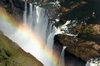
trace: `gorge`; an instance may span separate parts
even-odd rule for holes
[[[98,43],[93,40],[94,41],[88,40],[84,40],[90,38],[91,38],[91,35],[99,35],[99,29],[98,26],[100,25],[92,24],[93,25],[86,23],[88,22],[83,22],[86,20],[84,19],[80,19],[82,20],[76,19],[78,18],[68,20],[69,19],[67,16],[66,20],[62,19],[65,18],[65,14],[62,18],[62,13],[63,12],[69,16],[70,17],[72,17],[68,15],[74,8],[78,7],[78,6],[86,4],[86,2],[79,2],[79,4],[77,4],[77,2],[75,7],[70,7],[69,11],[71,11],[68,13],[67,13],[60,9],[65,9],[65,11],[67,11],[66,8],[62,8],[64,7],[60,6],[60,2],[57,0],[58,1],[46,0],[37,0],[39,1],[33,0],[35,1],[29,0],[10,0],[6,1],[6,0],[3,1],[7,3],[8,2],[8,5],[5,5],[4,7],[9,13],[13,15],[15,19],[14,21],[13,17],[7,16],[10,14],[7,14],[1,10],[0,17],[0,30],[10,39],[16,43],[26,52],[31,54],[45,66],[85,66],[85,63],[86,65],[87,66],[92,66],[93,64],[91,61],[95,62],[95,59],[92,60],[90,58],[94,58],[100,56],[99,49],[100,51],[99,41]],[[92,15],[91,19],[95,19],[93,15]],[[9,5],[9,2],[11,7],[7,6]],[[14,11],[10,11],[11,8]],[[99,64],[99,58],[98,60],[98,66]],[[88,20],[89,22],[89,18],[87,18]],[[14,16],[15,14],[17,16]],[[84,55],[87,54],[87,56]],[[88,61],[89,59],[91,60],[89,61]],[[61,3],[62,5],[62,0]],[[22,5],[17,5],[20,4]],[[98,28],[98,29],[94,29],[97,28]],[[94,37],[92,36],[93,39]],[[100,37],[95,37],[98,38]],[[72,2],[73,4],[73,1]],[[22,9],[19,9],[20,8]],[[19,13],[16,13],[17,12]],[[3,15],[5,16],[2,16]],[[90,21],[91,23],[91,20]],[[91,28],[92,27],[94,28]],[[87,65],[86,63],[87,62]]]

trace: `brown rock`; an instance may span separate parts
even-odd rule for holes
[[[70,37],[66,35],[60,34],[59,34],[55,36],[55,43],[56,41],[60,43],[59,44],[67,46],[67,45],[71,44],[71,42],[73,38],[74,37]]]
[[[76,56],[77,57],[81,58],[81,59],[86,61],[90,59],[91,58],[97,58],[95,57],[100,56],[100,51],[99,53],[100,49],[100,45],[97,43],[93,41],[82,40],[82,39],[70,37],[70,36],[60,34],[55,36],[55,42],[54,40],[55,44],[62,46],[67,46],[66,51],[67,51],[72,54]],[[78,41],[75,40],[78,39]]]
[[[100,51],[100,45],[99,45],[96,43],[92,41],[84,41],[82,40],[81,42],[81,40],[75,44],[68,46],[66,50],[71,53],[78,57],[79,57],[84,60],[86,61],[90,59],[90,58],[94,58],[98,56],[100,56],[99,49]],[[77,43],[78,43],[78,44],[77,45]]]
[[[73,33],[77,34],[76,33],[80,34],[84,35],[82,34],[89,35],[100,35],[100,25],[98,24],[91,24],[84,26],[81,24],[77,25],[77,26],[73,28],[72,33]]]
[[[65,7],[61,7],[59,10],[60,13],[68,12],[70,9]]]
[[[82,32],[82,30],[81,30],[83,26],[81,25],[83,24],[81,24],[77,25],[74,29],[73,27],[72,33],[74,34],[78,34]]]

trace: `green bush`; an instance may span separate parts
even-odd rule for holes
[[[0,51],[0,56],[4,58],[2,59],[7,59],[8,57],[5,51],[5,50],[2,49],[1,51],[0,49],[1,53]]]
[[[9,7],[6,5],[4,5],[4,8],[7,9]]]
[[[0,57],[0,61],[1,63],[4,59],[1,55]]]
[[[91,27],[87,27],[89,28],[84,28],[83,30],[83,34],[87,34],[91,35],[93,33],[94,29]]]

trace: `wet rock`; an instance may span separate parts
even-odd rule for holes
[[[80,24],[78,25],[72,29],[72,33],[75,33],[76,35],[76,33],[84,35],[100,35],[100,25],[98,24],[91,24],[83,26],[84,25]]]
[[[100,40],[100,25],[98,24],[91,24],[83,26],[84,25],[80,24],[78,25],[72,29],[72,33],[77,34],[79,34],[78,37],[79,38],[86,40],[90,40],[94,41],[98,43],[100,43],[99,38]]]
[[[65,7],[61,7],[59,10],[60,13],[64,13],[69,11],[70,9]]]
[[[65,50],[65,66],[85,66],[86,62],[87,61],[82,60],[81,58],[77,57],[74,55]]]
[[[20,22],[23,18],[24,5],[24,1],[20,0],[0,0],[0,7],[5,8],[5,10],[13,16],[16,20],[20,20]],[[15,15],[16,15],[16,16],[15,17]]]
[[[63,49],[63,46],[69,45],[71,42],[72,37],[66,36],[68,35],[59,34],[57,36],[56,34],[54,38],[54,42],[53,49],[55,50],[57,54],[55,54],[59,56],[57,57],[60,57],[62,49]]]
[[[66,51],[76,56],[77,57],[78,57],[85,61],[89,60],[91,58],[95,58],[99,56],[100,56],[100,45],[97,43],[93,41],[82,40],[82,39],[70,37],[70,36],[59,34],[60,35],[56,35],[54,41],[54,43],[61,46],[60,48],[63,46],[67,46]],[[77,40],[78,40],[78,41],[77,42]],[[66,52],[65,51],[65,53],[66,53]]]
[[[75,34],[80,34],[82,32],[82,28],[83,28],[82,24],[80,24],[76,26],[72,29],[72,33]]]
[[[63,45],[67,46],[72,43],[72,39],[74,38],[63,34],[57,34],[59,35],[55,35],[54,40],[55,44],[57,42],[60,44],[58,45],[65,46]]]
[[[77,43],[69,46],[68,46],[66,50],[71,53],[78,57],[80,57],[82,59],[86,61],[90,59],[91,58],[95,58],[99,56],[100,56],[100,52],[99,54],[100,49],[100,45],[95,42],[91,41],[78,40],[80,41],[76,42]]]

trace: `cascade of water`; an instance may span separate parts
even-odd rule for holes
[[[31,11],[28,17],[28,19],[27,23],[30,28],[32,28],[35,33],[39,35],[44,42],[46,42],[47,35],[46,37],[48,23],[48,18],[46,14],[45,15],[45,10],[44,9],[39,7],[40,6],[34,6],[33,12]],[[32,7],[32,5],[30,5],[30,8],[33,8]],[[29,9],[31,10],[33,9],[31,9]],[[40,33],[41,31],[41,35]]]
[[[13,41],[17,43],[23,50],[30,53],[31,54],[41,62],[45,65],[43,66],[56,66],[55,63],[55,61],[54,63],[52,59],[53,58],[47,57],[51,55],[47,54],[50,52],[46,52],[49,47],[50,51],[52,51],[53,42],[53,38],[55,33],[55,29],[51,26],[53,25],[48,25],[49,23],[47,15],[46,16],[45,11],[44,9],[39,7],[40,6],[34,6],[34,8],[30,2],[30,6],[29,13],[26,12],[28,12],[27,7],[27,2],[25,2],[25,10],[23,16],[24,16],[23,18],[24,22],[23,26],[22,24],[19,26],[17,26],[17,29],[16,29],[9,24],[7,24],[7,21],[2,19],[1,17],[0,19],[0,23],[1,27],[0,25],[0,30],[8,37]],[[30,31],[24,26],[28,25],[32,30],[33,28],[33,32],[34,32],[40,36],[42,40],[46,43],[45,48],[40,49],[42,48],[40,46],[42,45],[38,46],[38,44],[42,44],[44,43],[39,43],[39,41],[36,42],[35,39],[37,39],[37,37],[31,38],[33,37],[32,33],[27,31]],[[48,32],[48,36],[47,34]],[[32,35],[32,37],[30,36]]]
[[[23,16],[23,20],[25,25],[28,25],[37,35],[38,33],[38,37],[39,35],[43,41],[44,41],[46,45],[45,44],[44,52],[48,47],[51,51],[52,54],[52,52],[53,42],[54,35],[56,34],[55,28],[53,25],[53,28],[51,23],[47,23],[50,21],[48,21],[48,17],[45,12],[45,9],[42,8],[38,6],[34,5],[34,6],[30,3],[29,13],[28,14],[27,4],[27,0],[25,3],[25,10]],[[44,64],[44,66],[54,66],[56,65],[52,62],[52,58],[50,59],[47,57],[46,56],[42,51],[42,50],[35,45],[35,42],[33,45],[33,42],[25,36],[19,31],[17,31],[9,25],[7,25],[5,21],[1,20],[0,21],[0,25],[1,23],[0,30],[2,30],[5,35],[9,37],[12,41],[16,42],[21,48],[27,52],[31,53],[31,54]],[[64,57],[63,59],[64,55],[64,51],[65,47],[64,46],[61,54],[61,58],[60,56],[61,59],[60,64],[61,62],[61,66],[64,66]],[[51,53],[51,57],[52,55]]]
[[[55,30],[53,26],[52,30],[47,39],[47,43],[45,49],[45,50],[49,48],[51,51],[52,49],[51,54],[52,52],[51,56],[52,58],[53,54],[53,46],[54,42],[53,44],[54,40],[53,41],[55,34]],[[50,65],[51,66],[55,66],[52,62]]]
[[[70,32],[67,25],[71,23],[71,21],[66,21],[66,23],[60,26],[59,25],[57,29],[55,26],[56,33],[54,34],[64,34],[70,36],[74,36],[75,37],[79,35],[77,34],[75,35],[70,33]],[[73,26],[73,24],[70,25]]]
[[[55,33],[55,29],[56,28],[52,27],[52,24],[48,25],[49,23],[48,24],[49,20],[48,22],[48,17],[45,13],[45,9],[42,8],[38,6],[34,5],[34,8],[30,2],[29,16],[28,14],[28,16],[24,15],[27,16],[23,18],[26,19],[28,18],[28,20],[25,20],[28,22],[25,22],[39,37],[44,41],[46,45],[45,46],[44,50],[47,50],[48,48],[52,51],[50,52],[52,53],[53,42],[53,40]],[[45,65],[43,66],[54,66],[56,65],[52,62],[52,58],[51,59],[50,61],[47,57],[46,59],[46,56],[41,52],[37,54],[41,55],[41,58],[36,56],[36,55],[34,55],[34,53],[32,53],[30,50],[29,52],[33,54],[33,57],[34,56],[39,60],[40,61]],[[26,7],[28,5],[25,5],[25,9]],[[26,12],[28,10],[24,11]],[[51,53],[51,56],[53,55]],[[24,13],[26,14],[28,13],[26,13]]]
[[[64,50],[66,49],[66,45],[65,47],[64,45],[60,56],[60,66],[65,66],[65,62],[64,55]]]
[[[27,20],[27,0],[26,0],[25,5],[25,10],[23,16],[23,20],[26,24]]]
[[[33,6],[30,2],[30,9],[29,7],[30,11],[29,9],[28,21],[30,21],[30,24],[29,24],[26,22],[29,26],[32,26],[32,21],[33,21],[32,17],[33,13],[32,14],[33,10]],[[25,11],[24,10],[24,12],[25,12]],[[26,16],[26,15],[25,14],[25,16]],[[24,17],[24,19],[25,19],[25,18]],[[27,19],[27,18],[26,17],[26,19]],[[23,19],[23,21],[24,21],[24,20]]]
[[[55,31],[54,26],[50,34],[47,39],[47,42],[46,47],[49,47],[47,48],[52,49],[54,40],[53,40],[55,35]]]

